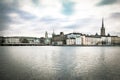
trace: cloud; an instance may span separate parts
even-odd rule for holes
[[[63,0],[62,0],[62,4],[63,8],[62,9],[62,13],[65,15],[72,15],[74,12],[74,7],[75,3],[70,0],[65,0],[67,1]]]
[[[47,24],[52,24],[61,23],[61,24],[65,22],[68,22],[68,19],[64,18],[53,17],[49,16],[45,16],[41,18],[40,17],[40,22],[43,22]]]
[[[34,19],[37,17],[33,15],[32,14],[22,10],[20,10],[19,6],[16,4],[20,4],[16,1],[14,2],[15,1],[11,2],[13,1],[9,2],[9,0],[4,0],[6,1],[0,1],[0,31],[5,31],[3,30],[9,29],[10,24],[17,24],[24,23],[22,21],[20,22],[19,18],[20,20],[20,18],[24,20],[29,20]],[[12,14],[16,14],[19,16],[9,16]]]
[[[84,30],[82,29],[87,30],[92,28],[90,26],[96,25],[95,24],[95,23],[97,20],[93,18],[94,19],[87,17],[89,18],[78,19],[74,21],[69,21],[65,23],[69,23],[66,25],[62,25],[65,27],[62,27],[69,30],[73,30],[80,31],[81,29]]]
[[[25,11],[19,10],[18,9],[13,12],[16,13],[21,17],[21,18],[26,20],[35,19],[36,17],[36,16],[32,14]]]
[[[114,12],[116,13],[112,13],[110,16],[111,18],[116,19],[120,19],[120,12]]]
[[[83,32],[88,32],[93,33],[100,29],[98,28],[101,27],[101,17],[103,17],[103,15],[106,19],[109,15],[109,19],[105,20],[106,23],[108,22],[109,24],[105,24],[108,26],[105,28],[109,28],[107,31],[109,31],[113,30],[114,32],[118,32],[119,22],[120,17],[119,6],[116,2],[120,2],[120,0],[98,0],[98,1],[94,0],[52,0],[0,0],[0,33],[3,32],[13,32],[10,34],[15,33],[13,34],[17,36],[18,32],[20,32],[20,34],[24,36],[34,34],[40,36],[44,36],[40,34],[44,34],[43,32],[45,31],[52,32],[53,28],[58,32],[62,31],[67,32],[67,33],[72,31],[73,30],[79,31],[85,33]],[[102,2],[99,2],[99,6],[111,4],[115,4],[115,6],[113,5],[106,6],[103,8],[104,7],[99,7],[95,5],[99,1],[101,1]],[[114,26],[115,29],[110,28],[108,27]],[[6,35],[11,35],[8,33],[6,33]]]
[[[119,0],[102,0],[96,5],[100,6],[105,5],[109,5],[114,4],[120,2]]]
[[[13,21],[9,18],[9,17],[2,14],[0,14],[0,31],[5,30],[7,28],[8,28],[9,23]]]
[[[10,14],[13,7],[11,5],[4,3],[2,2],[4,1],[0,1],[0,31],[5,29],[8,28],[9,23],[13,22],[12,21],[11,19],[8,15],[9,12]]]
[[[33,4],[35,4],[37,6],[41,5],[40,4],[40,0],[32,0]]]

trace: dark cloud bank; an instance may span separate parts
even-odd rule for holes
[[[27,12],[20,10],[19,5],[19,3],[15,1],[14,1],[10,3],[9,3],[6,1],[2,0],[1,2],[0,0],[0,31],[4,31],[4,30],[8,29],[10,24],[15,23],[19,24],[20,23],[19,20],[16,20],[10,17],[9,14],[14,13],[18,14],[21,19],[28,20],[36,18],[35,17],[35,16]]]
[[[97,5],[97,6],[110,5],[118,3],[120,3],[120,0],[101,0]]]

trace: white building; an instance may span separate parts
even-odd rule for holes
[[[67,34],[66,44],[69,45],[81,45],[82,44],[82,40],[81,35],[83,34],[79,33],[69,33],[71,34]]]
[[[45,38],[44,44],[45,42],[46,45],[50,45],[51,43],[51,39],[49,38]]]
[[[101,37],[99,36],[85,36],[85,44],[83,45],[101,45]]]
[[[111,45],[111,37],[109,36],[102,36],[101,39],[102,44],[105,45]]]
[[[27,43],[33,44],[41,43],[40,42],[39,38],[31,37],[5,37],[4,40],[5,40],[5,44],[18,44],[23,43],[21,42],[25,39],[29,42]]]
[[[20,38],[16,37],[5,37],[5,43],[7,44],[12,43],[16,44],[14,43],[20,43]]]
[[[66,40],[66,44],[69,45],[75,45],[76,41],[75,38],[69,38],[67,39]]]
[[[63,41],[57,41],[57,45],[63,45]]]
[[[85,45],[86,43],[85,39],[85,35],[81,35],[81,45]]]

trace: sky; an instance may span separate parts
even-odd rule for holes
[[[104,23],[106,31],[106,34],[110,33],[112,35],[116,35],[120,36],[120,0],[0,0],[0,36],[23,36],[40,37],[44,36],[46,31],[47,31],[50,37],[53,32],[53,29],[56,34],[59,34],[60,32],[64,32],[64,34],[73,32],[77,32],[85,34],[96,34],[96,33],[100,34],[100,29],[102,25],[102,18],[104,18]]]

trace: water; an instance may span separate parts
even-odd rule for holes
[[[48,46],[22,46],[16,47],[14,46],[10,47],[3,46],[5,47],[0,47],[0,80],[120,80],[120,47],[66,47]]]

